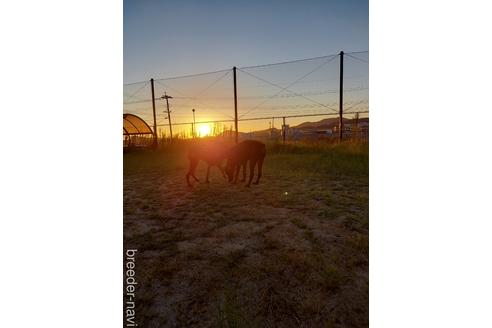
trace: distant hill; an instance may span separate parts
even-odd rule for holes
[[[338,116],[333,118],[329,118],[323,119],[319,121],[313,122],[304,122],[296,126],[292,126],[291,128],[293,128],[301,130],[323,130],[332,129],[339,124],[339,120]],[[359,124],[363,123],[367,123],[369,122],[369,118],[359,118]],[[350,124],[352,123],[352,119],[343,118],[344,125],[345,124]]]
[[[323,129],[330,129],[339,124],[339,120],[338,116],[333,118],[329,118],[323,119],[319,121],[313,122],[304,122],[296,126],[292,126],[291,128],[294,128],[302,130]],[[344,118],[343,120],[345,124],[346,123],[351,120]]]
[[[339,124],[339,117],[332,117],[313,122],[304,122],[299,124],[295,126],[290,126],[291,131],[293,130],[297,130],[301,133],[310,133],[318,131],[322,131],[331,130]],[[251,133],[239,132],[239,138],[244,139],[253,137],[262,139],[263,138],[268,138],[274,135],[281,136],[281,129],[274,128],[272,129],[267,129],[251,131]],[[359,118],[359,126],[368,125],[369,123],[369,118]],[[343,118],[343,122],[348,126],[352,124],[352,119]]]
[[[254,134],[254,136],[259,137],[269,137],[272,133],[275,134],[280,134],[282,130],[275,128],[271,129],[257,130],[251,132],[251,134]],[[248,135],[247,132],[246,134]]]

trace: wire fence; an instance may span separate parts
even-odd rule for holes
[[[194,136],[215,135],[235,130],[235,120],[237,116],[238,130],[241,135],[277,138],[287,135],[291,138],[302,138],[313,134],[319,136],[339,134],[339,117],[341,108],[345,124],[346,136],[357,129],[365,133],[368,128],[369,98],[368,94],[369,80],[369,51],[344,53],[279,63],[238,68],[200,74],[158,79],[124,85],[124,113],[135,114],[147,122],[153,130],[155,125],[158,138],[169,138],[172,129],[172,138],[189,138]],[[328,119],[317,128],[315,123],[307,130],[305,121],[319,121],[323,119]],[[237,115],[235,109],[234,82],[236,82],[237,98]],[[152,91],[152,83],[154,88],[155,124]],[[339,106],[341,95],[343,100],[343,106]]]

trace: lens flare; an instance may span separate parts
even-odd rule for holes
[[[200,125],[198,128],[198,132],[200,137],[209,136],[211,131],[211,128],[209,124],[203,124],[205,125]]]

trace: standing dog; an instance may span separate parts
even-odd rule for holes
[[[226,157],[227,147],[220,142],[208,141],[198,141],[191,145],[188,151],[189,169],[186,175],[186,179],[188,186],[191,186],[190,180],[190,176],[194,178],[196,182],[200,180],[195,176],[195,172],[200,160],[202,160],[208,164],[206,179],[206,183],[209,183],[209,174],[211,166],[217,166],[225,179],[226,177],[222,163]]]
[[[249,187],[253,178],[255,166],[258,165],[258,175],[254,184],[258,184],[262,174],[262,167],[266,153],[266,148],[264,143],[253,140],[244,140],[227,151],[227,158],[226,171],[229,181],[237,184],[237,180],[241,166],[243,167],[243,182],[245,179],[245,171],[247,163],[249,162],[250,173],[249,180],[246,186]]]

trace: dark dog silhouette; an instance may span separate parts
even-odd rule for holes
[[[227,147],[220,142],[208,141],[198,141],[191,145],[188,151],[189,169],[186,175],[186,179],[188,186],[191,186],[190,180],[190,176],[194,178],[195,182],[200,180],[195,176],[195,172],[200,160],[205,161],[208,165],[206,179],[206,183],[209,183],[209,176],[210,168],[214,166],[218,167],[222,174],[224,178],[227,178],[222,165],[223,160],[226,158]]]
[[[262,167],[266,153],[266,148],[265,144],[259,141],[251,140],[244,140],[227,151],[227,158],[226,171],[229,182],[237,183],[240,168],[243,167],[243,182],[246,174],[245,170],[248,163],[249,162],[250,173],[248,182],[246,186],[249,187],[253,178],[255,166],[258,165],[258,175],[254,184],[258,184],[262,175]]]

